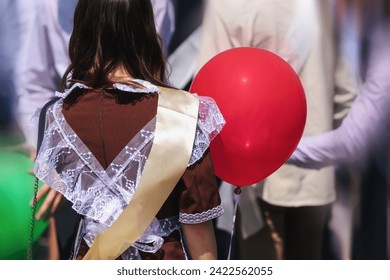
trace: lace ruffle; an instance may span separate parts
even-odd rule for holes
[[[221,131],[224,125],[225,125],[225,121],[222,115],[215,102],[212,98],[200,96],[199,99],[199,114],[198,122],[194,144],[193,151],[188,166],[190,166],[202,158],[204,152],[208,149],[211,142]]]
[[[154,92],[158,93],[159,91],[158,87],[148,82],[143,80],[135,79],[134,81],[142,85],[145,88],[140,88],[134,87],[131,85],[126,84],[118,83],[113,84],[114,87],[122,91],[132,92],[143,93],[150,93]]]
[[[116,83],[113,84],[113,87],[122,91],[130,92],[143,93],[159,93],[159,91],[158,87],[146,81],[138,79],[134,79],[135,82],[138,83],[144,87],[142,88],[134,87],[130,84]],[[63,99],[67,97],[73,90],[77,88],[81,88],[88,89],[89,87],[81,83],[75,83],[73,86],[68,89],[64,90],[64,92],[60,92],[56,91],[54,95]]]
[[[220,216],[224,214],[224,210],[221,204],[218,206],[201,213],[190,214],[186,213],[180,213],[179,216],[179,220],[181,223],[188,224],[196,224],[205,222],[211,220]]]

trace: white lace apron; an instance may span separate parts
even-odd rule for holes
[[[129,203],[136,189],[153,143],[156,118],[147,123],[129,142],[105,170],[66,121],[62,113],[63,100],[77,87],[82,88],[88,88],[84,85],[79,83],[62,93],[55,94],[61,98],[48,109],[46,116],[45,131],[40,150],[35,163],[34,171],[37,177],[62,194],[72,203],[74,210],[83,217],[80,229],[80,236],[84,239],[88,246],[92,244],[97,235],[103,232],[112,225]],[[161,220],[154,219],[141,238],[122,254],[122,259],[140,259],[139,251],[154,253],[161,247],[164,241],[162,237],[167,236],[176,230],[180,230],[180,222],[187,223],[200,223],[217,217],[223,214],[223,209],[220,205],[205,212],[192,214],[182,213],[175,217],[171,217]],[[192,165],[200,159],[208,148],[210,143],[221,130],[225,123],[224,119],[214,101],[207,97],[200,97],[198,121],[192,154],[188,166]],[[135,80],[146,88],[141,89],[122,84],[114,84],[114,87],[122,91],[144,93],[159,93],[159,88],[143,80]]]

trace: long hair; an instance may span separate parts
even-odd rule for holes
[[[102,88],[113,83],[112,75],[115,70],[120,69],[135,78],[146,80],[157,85],[165,85],[166,73],[164,56],[161,48],[160,39],[156,31],[152,6],[150,0],[79,0],[74,14],[74,28],[70,40],[69,49],[70,65],[62,78],[61,86],[63,90],[79,80],[93,88]]]

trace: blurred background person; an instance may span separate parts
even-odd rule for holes
[[[208,2],[202,27],[202,36],[199,53],[199,68],[213,56],[227,49],[244,46],[262,48],[276,53],[289,63],[299,76],[303,85],[306,95],[308,111],[304,135],[313,135],[328,131],[337,126],[348,111],[355,96],[358,82],[340,47],[335,17],[333,1],[305,0],[284,1],[266,0],[246,1],[235,0],[221,1],[215,0]],[[321,259],[321,250],[324,230],[328,220],[332,203],[336,200],[334,167],[317,170],[308,170],[289,165],[285,165],[256,187],[244,187],[240,198],[238,228],[238,244],[240,259]],[[261,209],[265,222],[263,225],[259,217],[256,221],[248,218],[255,208],[248,209],[251,202]]]
[[[8,130],[11,123],[12,117],[12,110],[13,102],[11,98],[15,95],[10,93],[14,91],[13,86],[9,81],[12,77],[12,73],[14,57],[12,54],[14,50],[12,45],[7,43],[10,39],[9,37],[10,33],[6,29],[6,23],[8,22],[7,13],[7,9],[16,9],[16,7],[14,6],[10,8],[9,5],[11,5],[11,1],[2,1],[0,4],[0,58],[2,62],[0,65],[0,127],[1,132]]]
[[[11,128],[15,132],[15,124],[14,120],[15,116],[16,96],[16,78],[15,67],[18,56],[20,53],[22,45],[22,34],[31,24],[32,20],[32,16],[29,11],[34,5],[31,1],[15,0],[17,1],[8,0],[0,1],[0,57],[1,61],[0,66],[0,127],[4,133],[6,131],[10,132]]]
[[[389,227],[390,215],[390,186],[389,182],[390,150],[389,144],[390,118],[390,78],[388,70],[390,66],[390,16],[389,1],[365,1],[353,2],[348,4],[340,2],[339,9],[345,19],[353,10],[360,11],[358,21],[350,22],[358,31],[354,41],[360,48],[356,65],[359,73],[364,81],[349,113],[342,123],[340,127],[332,131],[317,135],[303,138],[288,162],[302,167],[319,169],[326,166],[343,164],[354,167],[358,172],[355,176],[354,188],[340,189],[342,200],[338,211],[339,221],[334,223],[334,228],[342,223],[347,231],[339,231],[333,242],[335,246],[345,247],[341,257],[359,259],[390,259]]]
[[[31,150],[23,148],[24,137],[22,132],[16,121],[17,93],[19,84],[17,67],[19,59],[23,51],[23,46],[25,42],[24,35],[32,25],[34,20],[34,14],[30,11],[35,9],[36,1],[20,0],[4,0],[0,2],[0,100],[0,146],[5,157],[12,158],[14,163],[19,157],[15,152],[26,152],[26,159]],[[7,169],[11,178],[20,172],[32,172],[29,170],[20,170],[20,166],[13,165],[1,166],[3,172]],[[28,201],[23,209],[9,209],[11,210],[21,211],[18,217],[23,216],[25,209],[28,209]],[[18,232],[13,228],[11,230],[15,230],[15,234],[20,233],[27,241],[29,232]],[[33,188],[33,180],[30,186],[20,186],[20,191]],[[1,186],[3,190],[2,194],[5,194],[9,186],[5,185]],[[14,247],[24,246],[15,242]],[[24,222],[21,220],[15,219],[15,223]],[[13,227],[13,223],[4,226]],[[23,196],[21,194],[21,198],[16,197],[14,198],[20,200]],[[23,230],[23,224],[18,228]],[[7,215],[10,213],[1,213],[2,215]],[[26,180],[21,180],[18,182],[26,182]],[[13,187],[18,186],[16,182]],[[25,178],[29,176],[19,176]],[[4,163],[4,159],[0,160]]]

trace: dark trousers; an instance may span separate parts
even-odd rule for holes
[[[80,216],[72,208],[72,204],[66,200],[61,207],[57,212],[55,216],[56,225],[58,242],[59,246],[60,255],[60,259],[65,260],[69,259],[77,232],[78,225],[80,221]]]
[[[310,260],[321,259],[321,250],[323,239],[324,230],[330,215],[331,205],[317,206],[291,207],[283,207],[272,205],[262,200],[258,200],[260,205],[265,223],[265,227],[257,233],[244,240],[237,229],[239,253],[241,259],[283,259]]]

